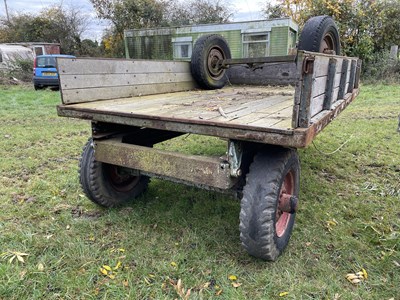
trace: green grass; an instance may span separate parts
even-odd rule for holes
[[[363,86],[360,96],[316,138],[315,145],[299,152],[302,166],[300,207],[290,244],[276,263],[260,261],[247,255],[241,247],[238,227],[239,201],[220,194],[159,180],[152,180],[148,191],[134,203],[118,209],[103,209],[91,203],[81,192],[77,176],[79,155],[90,133],[89,122],[57,117],[55,107],[60,101],[59,93],[18,87],[0,87],[0,253],[4,254],[0,259],[0,299],[180,299],[173,286],[180,278],[185,289],[191,289],[191,299],[400,299],[400,266],[399,246],[400,208],[400,135],[397,130],[400,107],[400,86]],[[186,136],[162,146],[198,154],[212,154],[224,152],[223,145],[218,140],[195,136]],[[360,271],[363,267],[370,274],[367,280],[356,286],[344,279],[347,273]],[[116,266],[119,260],[122,264],[113,279],[100,274],[102,265]],[[10,263],[12,252],[26,253],[23,264],[15,259]],[[235,289],[232,285],[228,275],[235,275],[241,285]],[[331,155],[323,155],[340,147],[344,143],[343,148]],[[336,221],[335,225],[328,226],[328,221]],[[278,296],[282,292],[289,292],[283,297]]]

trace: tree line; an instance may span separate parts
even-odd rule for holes
[[[124,29],[132,29],[156,27],[165,27],[204,23],[224,23],[229,21],[233,12],[223,0],[191,0],[184,2],[179,2],[171,0],[90,0],[99,19],[108,20],[111,24],[103,34],[102,40],[98,42],[81,38],[88,27],[88,17],[77,7],[67,7],[61,4],[44,9],[37,14],[18,13],[10,16],[9,19],[4,18],[0,19],[0,43],[33,42],[47,42],[60,43],[63,53],[86,56],[124,57],[123,35]]]

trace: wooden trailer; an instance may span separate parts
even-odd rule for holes
[[[296,55],[243,60],[232,60],[216,35],[204,37],[197,58],[192,58],[192,62],[132,60],[116,59],[58,58],[58,66],[62,103],[57,109],[60,116],[91,120],[92,135],[84,149],[80,163],[80,182],[87,197],[96,203],[107,207],[118,205],[138,196],[146,189],[150,177],[161,178],[209,189],[239,193],[241,198],[240,228],[242,244],[251,255],[268,260],[275,260],[286,246],[290,237],[298,204],[300,172],[299,160],[296,149],[306,147],[320,131],[334,119],[359,94],[360,59],[331,54],[322,53],[299,50]],[[155,144],[188,133],[219,137],[227,140],[227,151],[225,157],[211,157],[178,153],[152,148]],[[229,85],[225,70],[233,65],[241,65],[244,71],[276,69],[279,64],[289,65],[293,85],[285,87],[260,86],[242,85]],[[220,85],[220,80],[225,82],[214,90],[210,77]]]

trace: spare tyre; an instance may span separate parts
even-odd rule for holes
[[[310,18],[305,24],[300,36],[298,48],[300,50],[330,54],[340,55],[341,49],[339,35],[337,27],[333,19],[328,16],[324,15]]]
[[[226,73],[226,69],[222,68],[219,63],[221,60],[230,59],[231,57],[231,53],[227,41],[222,36],[215,34],[203,35],[196,41],[192,54],[191,63],[191,71],[194,78],[201,87],[207,89],[220,89],[227,83],[228,79]]]

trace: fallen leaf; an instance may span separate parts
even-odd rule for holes
[[[102,268],[100,268],[100,272],[104,275],[108,275],[108,271],[106,269]]]
[[[114,270],[116,270],[121,267],[122,264],[121,261],[118,261],[115,267],[114,266]]]
[[[19,273],[20,279],[21,280],[23,280],[27,272],[27,270],[24,270]]]
[[[216,296],[220,296],[222,294],[223,290],[222,289],[218,290],[215,294]]]
[[[177,267],[177,263],[173,261],[173,262],[170,263],[171,266],[175,268]]]
[[[44,271],[44,265],[41,263],[40,262],[37,266],[38,270],[40,271]]]
[[[8,259],[8,262],[11,263],[17,258],[18,261],[22,263],[24,263],[25,262],[24,257],[29,255],[29,254],[21,252],[15,251],[8,251],[1,254],[0,253],[0,257],[4,259]]]
[[[328,231],[332,231],[334,229],[332,228],[338,225],[338,222],[334,219],[333,219],[331,220],[326,221],[326,229],[327,227]]]
[[[243,284],[238,282],[237,282],[233,282],[231,283],[234,288],[237,288],[241,286]]]
[[[110,266],[106,265],[103,265],[103,268],[108,271],[111,271],[112,270]]]
[[[367,271],[363,268],[361,272],[363,273],[363,275],[364,279],[368,279],[368,275]]]
[[[279,292],[279,297],[284,297],[288,295],[290,293],[288,292],[281,292],[280,294]]]
[[[129,284],[128,280],[123,280],[122,282],[123,286],[127,288],[128,286],[129,288]]]
[[[355,285],[359,283],[368,278],[368,274],[366,270],[363,268],[362,270],[356,273],[350,273],[346,274],[345,278],[350,282]]]
[[[229,275],[228,279],[232,281],[236,281],[238,279],[237,276],[233,275]]]

